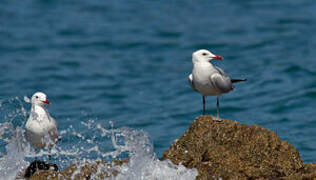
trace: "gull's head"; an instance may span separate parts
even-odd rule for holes
[[[198,50],[193,53],[192,57],[193,57],[192,61],[194,62],[192,63],[199,62],[208,62],[212,60],[212,59],[223,60],[222,56],[216,55],[215,55],[209,51],[204,49],[200,49],[202,50]]]
[[[47,98],[46,94],[45,94],[41,92],[36,92],[32,97],[31,99],[31,103],[34,105],[44,106],[46,104],[50,104],[50,103]]]

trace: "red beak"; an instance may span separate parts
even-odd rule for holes
[[[43,103],[47,104],[51,104],[50,103],[47,98],[44,102],[43,100]]]
[[[213,58],[219,60],[223,60],[223,57],[218,55],[217,55]]]

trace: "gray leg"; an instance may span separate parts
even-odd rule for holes
[[[36,153],[38,149],[36,148],[34,148],[35,154],[35,162],[37,159],[37,153]]]
[[[217,96],[217,118],[214,120],[218,121],[222,121],[219,116],[219,96]]]
[[[205,115],[205,96],[202,96],[203,102],[203,115]]]
[[[49,160],[48,161],[49,169],[54,170],[51,168],[53,168],[52,164],[52,160],[51,149],[50,150],[50,154],[48,156]]]

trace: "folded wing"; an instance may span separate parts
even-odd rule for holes
[[[188,77],[188,79],[189,83],[193,90],[197,91],[197,89],[195,87],[192,74],[191,73]]]
[[[221,93],[226,93],[232,90],[233,89],[233,85],[230,79],[227,75],[225,76],[219,73],[215,73],[211,75],[210,80],[213,86],[218,89]]]

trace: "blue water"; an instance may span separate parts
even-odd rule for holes
[[[167,150],[174,140],[183,134],[193,120],[202,113],[201,96],[192,90],[188,84],[187,77],[192,71],[191,55],[195,50],[204,48],[224,57],[225,61],[215,62],[232,77],[249,79],[246,83],[239,83],[233,92],[223,95],[221,99],[221,114],[223,118],[235,120],[248,124],[256,124],[277,132],[282,139],[288,141],[298,149],[304,162],[316,162],[316,36],[316,3],[309,1],[280,0],[254,1],[234,1],[230,0],[202,1],[175,1],[131,1],[71,0],[67,1],[55,0],[29,0],[21,1],[3,0],[0,5],[0,85],[1,116],[0,123],[11,122],[16,128],[25,126],[26,117],[19,113],[15,115],[11,112],[20,111],[22,105],[29,114],[30,105],[22,101],[24,96],[30,97],[36,91],[44,91],[52,103],[48,108],[50,113],[57,120],[60,130],[66,131],[72,128],[86,137],[93,136],[95,132],[81,124],[94,121],[90,124],[100,124],[104,127],[110,127],[110,120],[115,128],[127,127],[147,132],[154,146],[154,151],[159,158]],[[112,148],[110,138],[95,138],[94,142],[105,152]],[[69,147],[80,142],[78,138],[68,138],[65,134],[58,146]],[[216,101],[215,97],[207,97],[208,113],[215,114]],[[2,142],[2,150],[6,143]],[[92,159],[99,156],[95,154]]]

